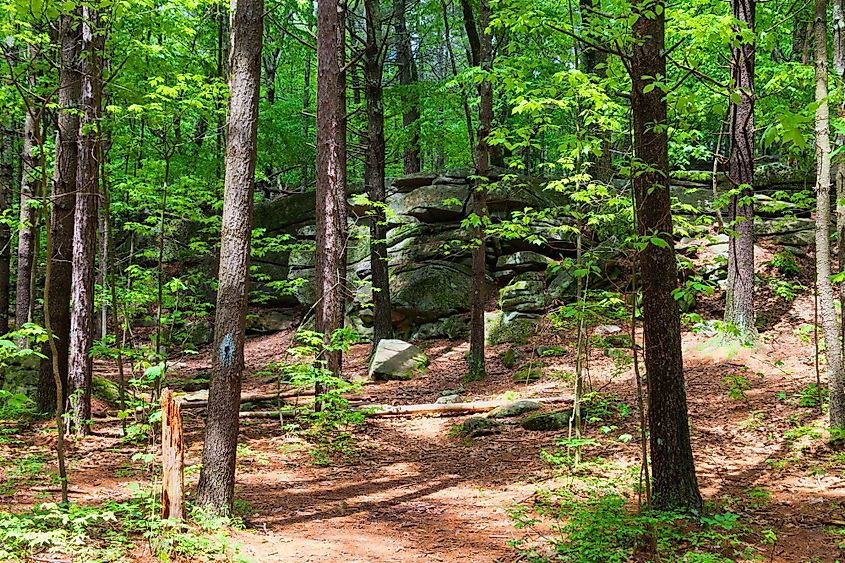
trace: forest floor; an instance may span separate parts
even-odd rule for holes
[[[588,425],[587,435],[597,441],[584,449],[585,465],[576,471],[566,464],[551,465],[540,456],[541,450],[556,451],[563,432],[531,432],[509,423],[498,433],[469,440],[450,437],[449,428],[467,417],[372,418],[354,432],[355,455],[324,466],[314,465],[307,442],[281,427],[278,420],[242,420],[235,506],[246,526],[230,532],[226,552],[253,561],[339,562],[412,561],[473,562],[516,561],[521,557],[508,542],[528,535],[529,544],[543,539],[541,535],[516,528],[507,510],[519,502],[531,503],[538,490],[571,485],[579,478],[636,475],[640,449],[635,386],[631,367],[608,350],[595,346],[590,353],[589,382],[604,418]],[[687,389],[698,481],[709,508],[735,514],[746,527],[742,540],[761,561],[845,561],[840,532],[845,532],[845,455],[827,446],[826,418],[813,403],[809,386],[816,382],[812,298],[801,295],[762,335],[762,344],[755,349],[721,347],[716,339],[685,332],[684,339]],[[69,444],[71,501],[83,505],[130,498],[137,487],[149,487],[155,465],[138,460],[139,447],[123,443],[114,410],[100,403],[92,437]],[[15,427],[14,440],[2,440],[2,509],[20,513],[39,503],[59,500],[51,479],[54,438],[47,421]],[[550,333],[519,348],[523,358],[530,359],[534,345],[561,344],[568,353],[548,359],[545,378],[528,385],[514,384],[499,356],[508,346],[489,348],[487,379],[465,384],[465,400],[563,395],[571,392],[575,356],[570,339]],[[411,404],[435,402],[441,391],[461,386],[468,346],[464,342],[434,341],[422,344],[431,361],[426,372],[410,382],[366,383],[361,393],[376,403]],[[249,370],[244,391],[273,390],[260,373],[290,345],[291,331],[250,339],[245,350]],[[185,412],[189,497],[196,484],[202,448],[202,410]],[[365,375],[368,345],[356,345],[346,359],[347,373]],[[181,379],[208,370],[208,353],[176,364]],[[154,561],[147,542],[140,540],[129,560]],[[97,363],[98,373],[116,378],[113,364]]]

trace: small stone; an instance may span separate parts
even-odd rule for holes
[[[520,422],[520,426],[526,430],[535,431],[555,431],[567,428],[571,414],[571,410],[559,410],[533,414],[526,417]]]
[[[548,346],[542,345],[535,348],[534,352],[536,356],[541,357],[558,357],[566,355],[567,353],[566,349],[562,346]]]
[[[473,438],[493,434],[499,432],[499,423],[493,420],[483,417],[477,416],[469,418],[462,423],[453,427],[453,433],[459,436]]]
[[[428,362],[427,356],[417,347],[407,342],[396,339],[382,339],[379,343],[372,358],[369,369],[369,376],[375,380],[408,380],[413,378],[416,373],[424,368]]]
[[[519,416],[528,412],[535,411],[541,408],[541,403],[530,400],[518,400],[501,406],[488,413],[488,418],[506,418]]]
[[[461,402],[461,397],[457,394],[453,394],[451,395],[447,395],[439,397],[435,402],[435,404],[452,404]]]
[[[536,382],[542,378],[544,366],[543,362],[535,360],[527,363],[514,373],[512,378],[515,383],[522,383],[524,384]]]
[[[594,332],[598,335],[609,335],[616,334],[622,332],[622,328],[616,325],[601,325],[596,327]]]

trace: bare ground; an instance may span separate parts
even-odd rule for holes
[[[515,561],[519,555],[507,543],[523,533],[515,529],[505,510],[553,482],[558,472],[539,458],[540,449],[553,449],[564,433],[528,432],[510,423],[500,433],[464,442],[447,436],[450,426],[466,418],[372,418],[355,434],[358,456],[322,468],[313,464],[304,441],[282,429],[278,421],[244,421],[241,432],[242,452],[238,463],[237,498],[248,529],[234,533],[243,555],[257,561],[312,561],[365,562],[415,561],[474,562]],[[721,348],[715,340],[688,333],[684,340],[688,397],[698,477],[705,500],[736,512],[753,530],[748,539],[767,561],[834,561],[845,557],[832,530],[845,528],[845,457],[828,447],[824,431],[826,417],[816,408],[797,406],[800,391],[816,380],[812,334],[801,327],[813,321],[813,300],[801,296],[763,336],[763,344],[755,350]],[[149,483],[151,473],[132,457],[139,448],[121,444],[119,422],[108,407],[100,404],[93,437],[70,444],[72,501],[83,504],[130,497],[132,483]],[[588,372],[593,388],[632,408],[607,437],[591,426],[587,432],[600,442],[586,454],[611,460],[617,468],[638,465],[639,441],[632,369],[618,369],[603,349],[592,349]],[[465,372],[466,343],[437,341],[424,344],[432,362],[426,373],[414,381],[366,384],[362,393],[376,402],[399,404],[433,402],[442,390],[458,387]],[[566,356],[549,359],[546,378],[528,386],[514,384],[498,356],[504,347],[489,349],[489,376],[484,381],[466,384],[467,400],[503,397],[507,391],[522,397],[561,395],[568,392],[575,359],[568,339],[548,333],[520,350],[527,359],[536,344],[558,341],[570,349]],[[46,500],[57,500],[57,492],[44,477],[52,468],[48,462],[42,475],[21,478],[9,463],[3,465],[3,508],[17,511]],[[36,454],[51,460],[54,438],[46,422],[25,429],[20,441],[0,446],[0,453],[6,460],[20,460]],[[285,332],[248,341],[247,365],[253,373],[263,370],[268,362],[282,359],[292,334]],[[202,446],[201,412],[186,413],[188,480],[195,487]],[[348,373],[364,374],[368,346],[356,346],[346,360]],[[179,378],[208,370],[206,355],[176,364]],[[246,377],[245,390],[273,389],[260,374]],[[760,532],[771,528],[779,537],[774,546],[762,545]],[[730,388],[744,381],[748,388],[739,397],[729,398]],[[141,543],[133,560],[152,560],[148,549]],[[112,365],[98,364],[97,371],[114,377]],[[625,432],[635,437],[626,444],[612,438]]]

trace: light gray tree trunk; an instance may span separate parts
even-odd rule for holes
[[[814,6],[815,88],[815,98],[818,104],[815,114],[816,176],[816,196],[817,204],[815,237],[816,249],[816,281],[821,322],[825,340],[825,355],[827,362],[829,385],[829,408],[831,428],[845,428],[845,392],[843,388],[843,358],[839,322],[835,306],[833,285],[831,281],[832,265],[830,233],[831,220],[830,183],[831,166],[830,123],[828,93],[827,0],[815,0]]]
[[[76,181],[77,189],[74,216],[72,260],[70,337],[68,383],[68,431],[77,434],[87,434],[90,430],[92,361],[90,354],[93,341],[94,321],[96,236],[98,200],[100,195],[99,182],[99,141],[97,124],[99,117],[102,84],[101,79],[101,60],[103,37],[97,9],[83,4],[81,22],[82,36],[80,64],[81,86],[81,115],[78,142],[78,163]]]

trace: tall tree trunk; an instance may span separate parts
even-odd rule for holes
[[[832,14],[833,66],[838,88],[842,88],[845,83],[845,0],[832,0]],[[845,271],[845,232],[845,162],[840,155],[833,163],[835,174],[836,204],[836,221],[838,256],[838,269],[840,273]],[[837,131],[836,140],[836,146],[845,146],[845,134]],[[840,311],[845,311],[845,291],[839,291]],[[841,102],[838,108],[839,119],[845,118],[845,102]],[[845,323],[840,323],[840,338],[845,346]]]
[[[92,362],[90,354],[93,341],[94,319],[94,291],[96,244],[96,230],[98,217],[99,179],[99,144],[98,125],[102,85],[101,76],[101,59],[103,36],[97,10],[85,4],[82,8],[81,30],[82,37],[80,62],[82,115],[80,121],[78,143],[78,163],[76,181],[77,189],[74,216],[72,259],[70,338],[68,384],[69,410],[69,430],[77,434],[86,434],[90,431]]]
[[[825,339],[825,353],[827,362],[829,383],[829,408],[831,428],[845,428],[845,391],[843,387],[845,371],[839,325],[834,299],[834,291],[831,280],[832,266],[830,231],[831,222],[830,173],[830,122],[828,96],[827,4],[826,0],[814,0],[815,98],[818,105],[815,115],[816,165],[816,195],[817,205],[815,238],[816,248],[816,280],[820,316]]]
[[[227,141],[224,198],[214,344],[202,468],[197,494],[197,504],[215,513],[228,516],[233,509],[242,368],[244,364],[243,352],[248,289],[254,184],[257,149],[257,128],[260,85],[262,37],[264,8],[264,0],[238,0],[234,9],[230,52],[229,109],[227,119]]]
[[[59,109],[54,172],[51,201],[53,208],[50,214],[51,254],[45,258],[51,262],[51,279],[48,302],[50,309],[51,328],[58,353],[59,371],[62,375],[63,390],[67,388],[68,361],[70,330],[70,308],[72,265],[72,249],[78,156],[79,119],[77,112],[80,101],[80,90],[79,57],[81,42],[80,28],[77,15],[62,15],[59,22],[59,37],[61,52],[60,81],[58,95]],[[52,362],[52,346],[46,342],[41,352],[46,357],[41,361],[37,403],[40,411],[53,412],[56,407],[56,390]]]
[[[381,6],[379,0],[364,0],[366,15],[366,38],[364,76],[368,126],[367,156],[365,162],[365,183],[370,199],[374,204],[370,212],[371,279],[374,305],[373,318],[373,347],[382,339],[392,338],[392,329],[387,244],[387,228],[385,208],[385,144],[383,90],[383,48],[385,40],[381,27]]]
[[[0,225],[0,329],[4,335],[9,329],[10,297],[10,270],[11,248],[11,234],[8,225]],[[12,200],[12,187],[14,175],[13,170],[13,139],[11,130],[4,127],[0,134],[3,138],[0,138],[0,212],[6,211]]]
[[[475,157],[476,174],[478,178],[473,193],[473,210],[478,220],[478,226],[475,230],[475,246],[473,250],[472,261],[471,326],[470,335],[470,358],[469,373],[474,378],[481,378],[486,374],[485,357],[484,313],[486,297],[486,279],[487,273],[486,262],[485,223],[487,219],[487,187],[490,164],[490,148],[488,141],[492,126],[493,114],[493,90],[489,77],[485,76],[478,85],[478,92],[480,100],[479,111],[479,121]],[[482,72],[489,74],[492,70],[492,38],[488,32],[490,17],[490,7],[489,0],[480,0],[479,23],[480,38],[478,60]]]
[[[343,326],[346,297],[346,246],[347,224],[346,183],[346,108],[344,62],[345,41],[344,6],[336,0],[318,0],[317,96],[316,197],[318,204],[316,219],[316,328],[328,339],[333,331]],[[341,353],[337,351],[322,355],[328,369],[335,374],[341,374]]]
[[[309,49],[305,55],[304,65],[303,88],[303,110],[301,118],[302,120],[302,133],[303,141],[310,138],[310,118],[308,114],[311,102],[311,94],[312,86],[311,82],[312,66],[312,55]],[[307,190],[309,184],[310,170],[313,163],[309,158],[303,158],[301,166],[300,189],[303,192]]]
[[[38,179],[40,172],[38,168],[38,160],[33,152],[37,146],[40,123],[40,116],[35,104],[31,104],[26,112],[24,123],[21,164],[20,207],[20,225],[18,233],[17,273],[16,286],[16,328],[20,328],[26,323],[32,321],[32,280],[35,269],[35,258],[37,213],[34,205],[38,192]],[[35,85],[35,75],[32,71],[28,78],[30,86]],[[33,60],[37,56],[34,47],[30,47],[30,56]]]
[[[634,161],[632,165],[638,233],[647,243],[640,252],[638,269],[641,274],[646,368],[648,375],[650,448],[652,461],[654,502],[656,507],[701,511],[702,502],[697,483],[690,439],[682,354],[678,304],[673,296],[677,281],[669,187],[667,120],[667,105],[664,92],[653,84],[654,77],[666,75],[664,48],[665,19],[662,2],[640,2],[635,1],[631,7],[637,18],[632,28],[634,42],[633,55],[630,62],[634,139]]]
[[[603,182],[610,182],[613,176],[610,133],[602,130],[598,124],[588,124],[586,128],[590,137],[600,137],[599,146],[600,153],[594,157],[590,171],[591,177],[596,180]],[[583,53],[582,57],[585,71],[602,79],[606,77],[606,65],[608,56],[606,52],[594,48],[582,42]],[[581,0],[582,33],[586,33],[587,29],[591,26],[594,19],[595,0]]]
[[[419,172],[421,168],[419,128],[420,113],[418,96],[414,93],[408,91],[418,80],[418,73],[411,43],[411,38],[407,25],[406,13],[407,11],[406,0],[393,0],[393,16],[396,57],[400,86],[405,87],[403,121],[403,126],[406,131],[410,131],[408,141],[404,151],[404,174]]]
[[[731,148],[729,160],[729,178],[733,189],[740,192],[731,196],[730,205],[731,228],[736,232],[729,240],[728,269],[726,296],[725,321],[737,328],[743,341],[756,341],[754,297],[754,204],[753,196],[754,168],[754,117],[755,95],[754,87],[755,47],[753,42],[742,40],[741,31],[750,30],[755,31],[756,0],[732,0],[733,16],[744,26],[737,30],[737,43],[732,51],[731,69],[734,92],[739,95],[739,103],[731,102]]]

